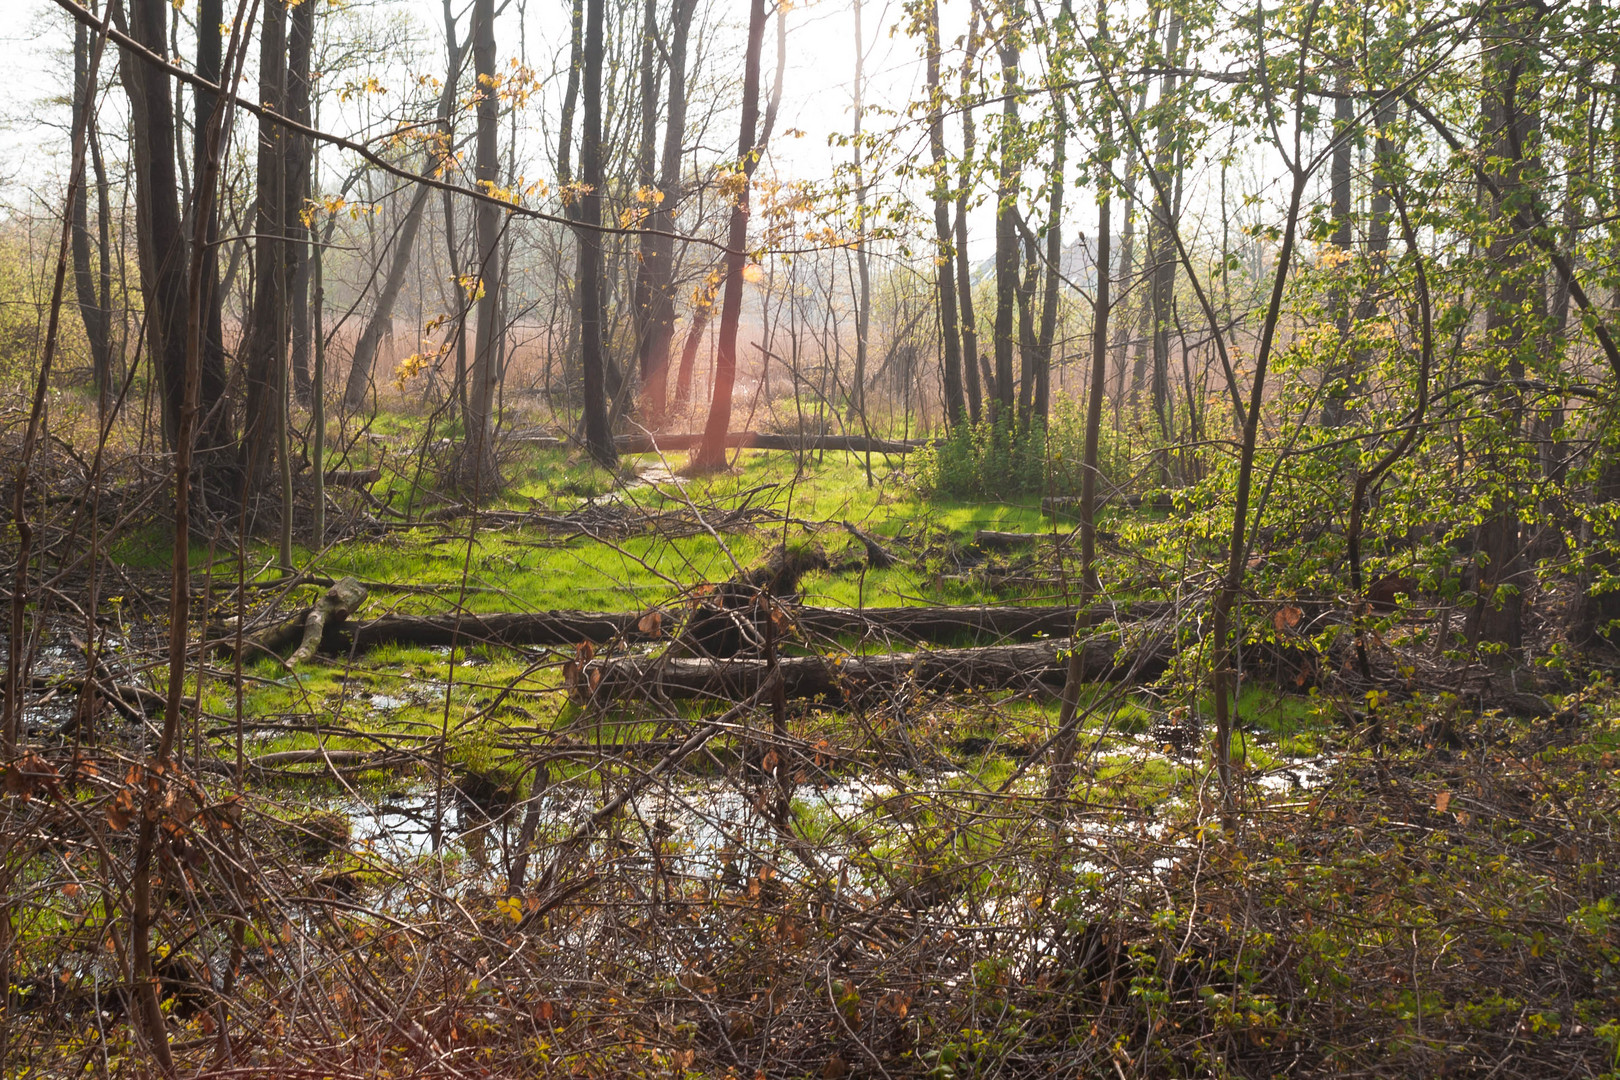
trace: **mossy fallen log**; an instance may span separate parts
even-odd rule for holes
[[[994,690],[1059,689],[1064,682],[1070,639],[1022,644],[867,655],[783,657],[776,662],[787,698],[822,698],[837,703],[909,687],[937,693]],[[719,660],[676,658],[611,657],[570,664],[565,670],[575,699],[601,704],[646,698],[740,700],[758,693],[773,669],[769,661],[757,659]],[[1079,644],[1082,675],[1086,681],[1147,680],[1161,673],[1173,654],[1173,637],[1164,626],[1139,627],[1125,639],[1116,634],[1100,634]]]
[[[424,616],[385,616],[330,630],[321,646],[330,653],[362,652],[386,644],[433,646],[490,644],[507,647],[602,645],[616,640],[653,641],[671,635],[683,616],[679,610],[657,609],[631,612],[599,612],[552,610],[525,613],[451,614]],[[1013,641],[1070,635],[1084,609],[1073,606],[972,606],[872,608],[824,608],[803,606],[788,608],[800,640],[843,638],[953,643],[966,639]],[[1139,602],[1119,605],[1099,604],[1092,608],[1088,624],[1112,620],[1135,621],[1163,614],[1169,605]]]

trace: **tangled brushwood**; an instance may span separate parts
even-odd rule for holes
[[[1237,832],[1220,826],[1198,767],[1164,801],[1134,804],[1122,794],[1143,776],[1084,763],[1070,799],[1046,801],[1018,741],[983,740],[960,750],[1008,760],[998,784],[940,761],[922,781],[893,713],[869,713],[864,746],[772,736],[763,699],[728,713],[701,766],[664,767],[699,726],[667,719],[645,738],[612,746],[560,734],[532,745],[535,771],[525,778],[436,774],[429,754],[401,794],[364,799],[336,788],[322,810],[289,811],[269,768],[242,786],[227,759],[183,757],[162,774],[112,746],[60,745],[18,758],[4,775],[6,1048],[12,1075],[139,1074],[157,1059],[130,984],[129,910],[147,880],[159,1022],[178,1072],[215,1075],[960,1076],[1599,1075],[1620,1045],[1620,902],[1615,901],[1620,774],[1607,700],[1597,697],[1553,720],[1471,715],[1451,700],[1413,699],[1389,720],[1410,736],[1402,753],[1347,753],[1329,767],[1246,774]]]

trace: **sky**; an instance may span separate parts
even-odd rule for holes
[[[67,151],[65,92],[72,32],[54,0],[0,0],[0,130],[0,201],[19,206],[32,194],[50,195],[65,171]],[[853,119],[855,20],[852,0],[800,0],[788,9],[788,44],[782,105],[767,167],[782,179],[826,179],[837,165],[849,161],[849,148],[829,146],[829,136],[849,134]],[[924,71],[916,43],[899,30],[900,0],[864,0],[862,14],[868,130],[887,126],[915,95]],[[413,29],[380,73],[380,82],[397,90],[414,74],[443,72],[442,8],[438,0],[350,0],[363,16],[380,24],[404,19]],[[498,21],[498,47],[504,60],[526,46],[531,65],[544,74],[567,48],[569,0],[511,0]],[[729,52],[725,63],[710,66],[709,77],[738,79],[747,8],[740,0],[708,0],[720,26],[711,48]],[[324,117],[321,127],[350,135],[363,121],[353,110],[332,100]],[[947,47],[965,28],[966,2],[947,0],[942,6],[943,37]],[[729,149],[736,141],[734,110],[718,117],[705,148]],[[122,95],[115,87],[102,103],[104,131],[123,109]],[[918,127],[900,143],[903,153],[927,154],[925,132]],[[774,21],[767,31],[764,79],[768,87],[775,63]],[[974,248],[989,242],[987,228],[974,227]],[[530,161],[530,178],[550,166]],[[453,0],[459,13],[471,7],[469,0]]]

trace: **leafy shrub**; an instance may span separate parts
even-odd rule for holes
[[[1083,476],[1085,437],[1084,414],[1078,402],[1062,397],[1055,402],[1048,422],[1035,421],[1027,431],[1020,432],[1004,420],[962,426],[954,430],[946,439],[919,452],[913,459],[918,485],[925,494],[967,499],[1000,499],[1032,495],[1080,495]],[[1100,495],[1128,481],[1129,474],[1127,458],[1117,433],[1105,425],[1099,447]]]

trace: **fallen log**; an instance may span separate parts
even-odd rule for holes
[[[306,661],[333,636],[367,597],[367,587],[353,577],[344,577],[332,583],[315,605],[297,609],[290,616],[273,626],[244,637],[242,644],[245,655],[265,654],[279,657],[289,649],[295,649],[286,663],[288,667]],[[210,637],[215,647],[227,652],[234,648],[236,630],[234,618],[210,630]]]
[[[290,667],[311,659],[320,644],[325,627],[329,624],[337,625],[347,619],[365,601],[367,589],[352,577],[344,577],[328,588],[306,618],[301,642],[287,662]]]
[[[785,694],[793,698],[821,697],[836,702],[894,690],[907,684],[936,693],[991,689],[1061,689],[1066,673],[1065,653],[1073,644],[1066,640],[968,649],[945,649],[877,655],[785,657],[777,661]],[[646,698],[740,700],[759,693],[772,669],[764,660],[714,660],[622,657],[592,660],[568,667],[569,689],[578,700],[603,704],[618,700]],[[1080,645],[1082,677],[1087,681],[1143,680],[1158,676],[1173,655],[1173,637],[1164,627],[1156,627],[1133,635],[1125,649],[1118,634],[1098,635]]]
[[[860,529],[851,522],[847,521],[842,522],[843,528],[865,548],[868,565],[875,569],[888,569],[898,564],[901,560],[890,551],[874,536]]]
[[[358,622],[329,631],[322,643],[323,651],[336,653],[363,652],[385,644],[405,644],[429,647],[480,644],[490,644],[508,647],[537,646],[570,646],[585,642],[600,644],[621,638],[651,640],[658,634],[640,630],[638,626],[648,612],[590,612],[559,610],[527,613],[453,614],[427,616],[386,616]]]
[[[726,448],[738,448],[806,452],[821,451],[862,453],[866,452],[903,455],[931,443],[929,439],[886,439],[854,435],[798,435],[746,431],[729,433],[726,438]],[[621,454],[689,451],[697,447],[703,438],[701,433],[644,434],[635,433],[615,436],[615,449]],[[517,434],[508,439],[514,444],[551,449],[564,449],[574,444],[571,440],[557,436]]]
[[[980,548],[997,549],[1005,549],[1044,542],[1067,543],[1070,538],[1068,533],[1046,533],[1014,532],[991,530],[977,530],[974,536],[974,544]]]
[[[332,487],[366,488],[380,481],[382,477],[382,471],[376,467],[364,469],[335,469],[326,471],[324,478],[325,486]]]
[[[680,622],[680,612],[656,609],[631,612],[593,612],[562,610],[515,613],[380,617],[329,630],[322,642],[322,650],[331,653],[363,652],[390,643],[434,647],[461,644],[492,644],[506,647],[600,645],[616,640],[653,641],[667,635]],[[838,608],[788,607],[801,638],[845,638],[951,643],[967,638],[1013,640],[1069,636],[1085,609],[1071,606],[967,606],[959,607]],[[1117,606],[1098,604],[1091,609],[1088,624],[1111,620],[1139,620],[1164,614],[1169,604],[1136,602]]]

